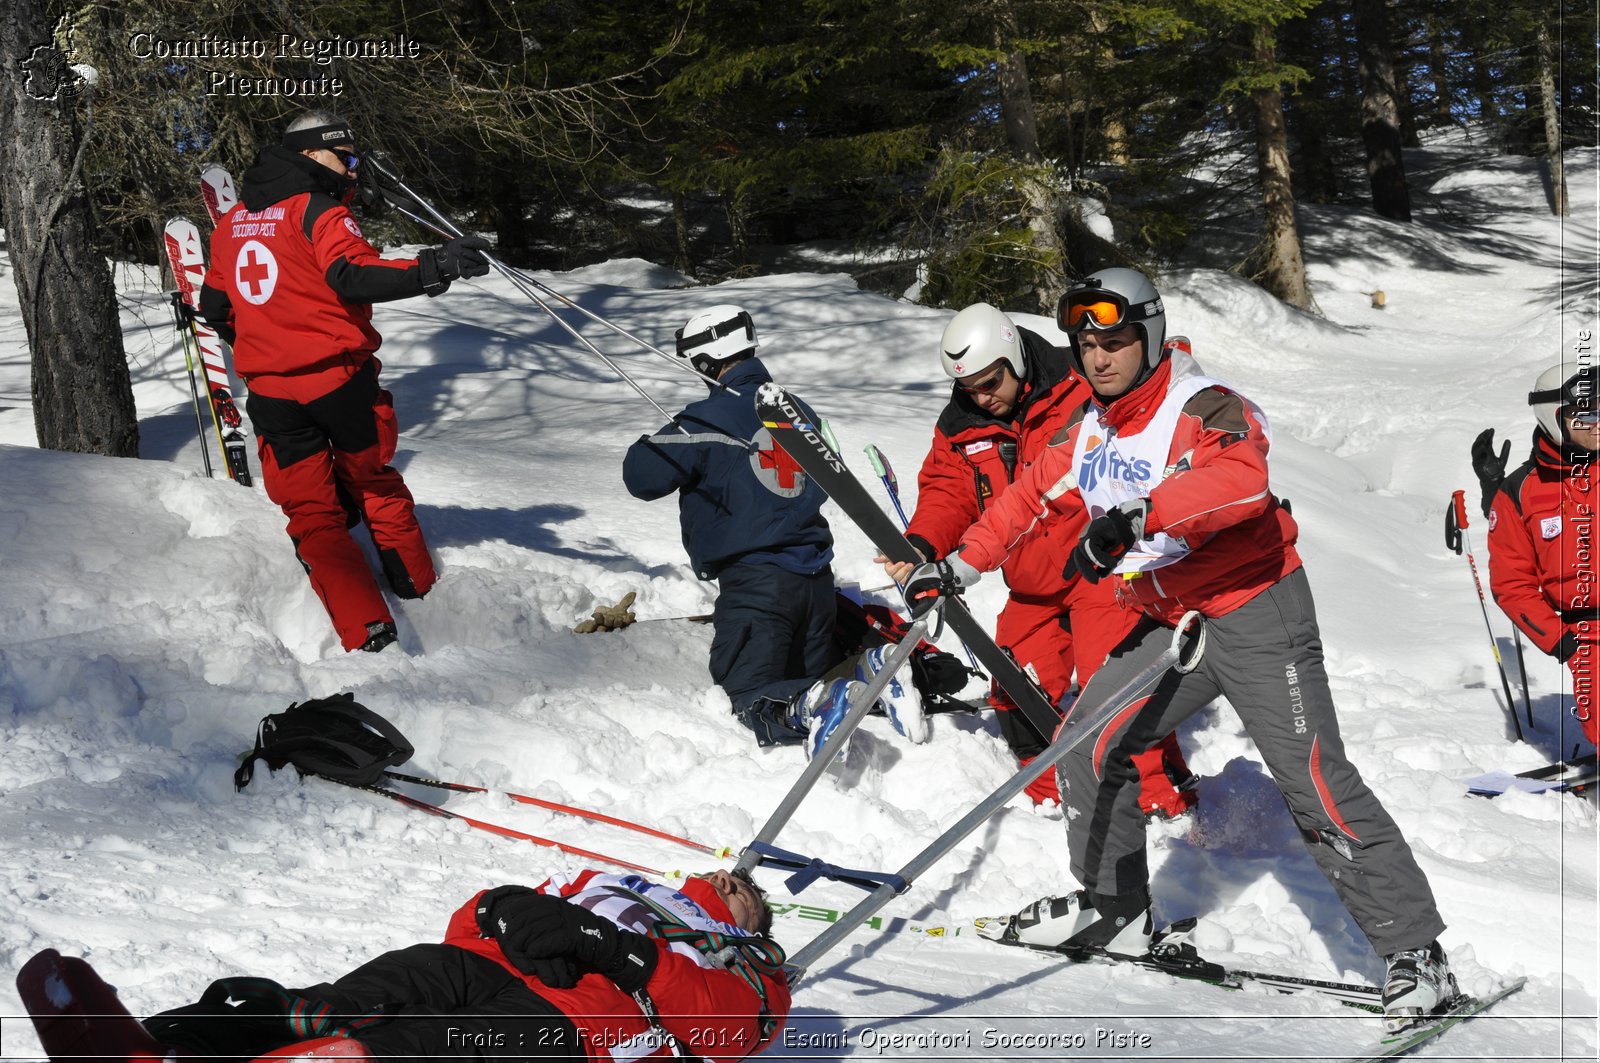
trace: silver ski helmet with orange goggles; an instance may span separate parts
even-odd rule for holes
[[[1528,396],[1529,405],[1533,407],[1539,427],[1555,443],[1565,445],[1572,443],[1563,416],[1581,415],[1592,416],[1600,409],[1600,364],[1580,365],[1574,361],[1562,361],[1551,366],[1540,374]]]
[[[1113,331],[1132,324],[1143,338],[1146,370],[1141,376],[1141,380],[1158,365],[1163,355],[1165,332],[1165,315],[1161,297],[1149,280],[1136,270],[1120,267],[1101,270],[1084,279],[1075,281],[1057,303],[1057,326],[1068,335],[1076,368],[1082,373],[1083,367],[1078,335],[1086,329],[1097,331]]]

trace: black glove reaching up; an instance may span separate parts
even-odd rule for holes
[[[1483,430],[1473,442],[1471,452],[1473,468],[1479,480],[1482,491],[1482,511],[1485,518],[1490,515],[1494,498],[1505,478],[1511,444],[1510,440],[1505,440],[1497,459],[1494,453],[1494,428]]]
[[[1070,557],[1062,576],[1070,578],[1074,570],[1092,585],[1111,573],[1127,550],[1144,536],[1144,528],[1150,506],[1148,498],[1127,501],[1090,521]]]
[[[979,582],[981,573],[961,558],[958,551],[944,559],[919,565],[913,569],[906,583],[903,594],[913,619],[920,619],[942,604],[943,600]]]
[[[623,929],[582,907],[557,897],[519,886],[502,886],[482,894],[475,913],[481,933],[495,940],[508,960],[519,970],[535,976],[553,988],[571,988],[585,972],[602,973],[626,993],[633,993],[646,985],[659,959],[654,942],[648,936]]]
[[[450,282],[459,278],[471,278],[486,275],[490,268],[486,254],[490,249],[490,244],[481,236],[459,236],[449,240],[442,247],[425,249],[418,255],[424,292],[432,297],[448,289]]]

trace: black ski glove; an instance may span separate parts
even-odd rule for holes
[[[654,944],[648,936],[619,928],[611,922],[561,898],[518,886],[502,886],[482,894],[475,913],[481,933],[496,940],[507,959],[519,970],[535,976],[553,988],[571,988],[582,974],[593,971],[603,974],[625,992],[632,993],[646,985],[659,958]]]
[[[486,275],[490,268],[485,252],[490,251],[490,244],[479,236],[460,236],[447,241],[442,247],[425,249],[419,254],[423,291],[430,296],[439,294],[448,289],[451,282],[459,278],[471,278]]]
[[[917,565],[908,579],[903,592],[907,606],[914,620],[919,619],[941,605],[944,599],[976,584],[981,578],[981,573],[961,558],[958,552],[944,559]]]
[[[1145,498],[1125,502],[1093,519],[1088,524],[1063,571],[1063,576],[1069,578],[1076,572],[1092,585],[1111,573],[1127,550],[1144,536],[1144,528],[1149,509],[1149,499]]]
[[[1494,453],[1494,428],[1483,430],[1473,442],[1471,452],[1473,468],[1479,480],[1482,491],[1482,511],[1486,519],[1490,514],[1494,498],[1505,478],[1511,444],[1510,440],[1504,441],[1497,459]]]

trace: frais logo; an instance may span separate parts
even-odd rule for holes
[[[1103,479],[1118,480],[1131,484],[1149,481],[1151,477],[1151,465],[1146,459],[1137,459],[1129,463],[1112,451],[1108,441],[1098,436],[1091,436],[1078,475],[1080,487],[1085,491],[1093,490]]]

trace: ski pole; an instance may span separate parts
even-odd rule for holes
[[[201,400],[191,348],[193,335],[184,312],[186,305],[181,292],[175,290],[171,295],[176,331],[180,335],[191,390],[204,469],[207,477],[212,478],[214,474],[206,440],[206,432],[201,410]]]
[[[874,444],[869,444],[864,448],[871,466],[885,486],[903,529],[909,529],[909,522],[903,509],[898,490],[898,481],[886,456]],[[980,676],[983,674],[971,649],[958,636],[958,640],[967,658],[972,671]]]
[[[1518,665],[1521,690],[1528,726],[1531,731],[1534,727],[1534,721],[1531,706],[1523,645],[1519,630],[1513,623],[1512,627]]]
[[[869,444],[864,448],[874,471],[885,485],[894,508],[903,528],[909,528],[909,521],[903,509],[898,490],[898,481],[888,460],[881,450],[873,444]]]
[[[913,623],[906,636],[895,648],[869,683],[850,700],[848,710],[822,750],[816,753],[751,843],[741,851],[735,870],[751,870],[762,861],[756,845],[771,843],[793,815],[804,798],[843,749],[850,734],[867,714],[891,679],[906,662],[927,631],[928,621],[924,616]]]
[[[1089,710],[1080,700],[1050,746],[1042,752],[907,863],[892,879],[879,885],[851,911],[788,959],[785,967],[789,984],[794,985],[813,964],[898,894],[904,892],[922,874],[1074,748],[1095,733],[1117,713],[1144,696],[1170,668],[1186,674],[1199,664],[1205,649],[1205,622],[1200,613],[1192,611],[1179,620],[1170,645],[1154,660]],[[1195,632],[1186,646],[1184,640],[1192,627]]]
[[[667,872],[636,863],[556,841],[456,813],[442,807],[381,786],[360,784],[326,776],[314,776],[348,787],[379,795],[416,810],[449,820],[456,820],[476,829],[497,835],[555,849],[561,852],[648,874],[667,876]]]
[[[589,311],[572,299],[491,255],[484,254],[491,265],[517,289],[532,300],[583,345],[631,384],[632,380],[571,325],[553,312],[552,308],[535,294],[535,290],[542,291],[633,342],[642,348],[665,359],[681,370],[691,373],[712,387],[737,395],[737,391],[679,358],[664,351],[605,318]],[[374,152],[365,157],[390,187],[381,188],[386,198],[397,211],[424,228],[446,238],[463,236],[463,232],[456,224],[406,184],[381,152]],[[422,217],[391,192],[405,196],[415,206],[433,219]]]
[[[1447,547],[1459,556],[1465,550],[1497,668],[1499,672],[1506,701],[1506,708],[1519,741],[1526,741],[1517,715],[1509,681],[1488,616],[1485,598],[1475,560],[1465,533],[1468,523],[1463,489],[1453,492],[1451,503],[1446,512],[1446,528],[1445,535]]]
[[[531,300],[558,325],[583,347],[592,353],[647,402],[667,421],[686,435],[691,434],[628,373],[561,316],[539,296],[530,280],[495,257],[486,253],[485,258],[512,286]],[[459,230],[452,232],[428,224],[425,220],[399,204],[395,204],[398,211],[440,235],[460,236]],[[735,390],[693,369],[698,376],[724,391],[737,395]]]
[[[612,825],[671,842],[721,858],[732,857],[731,847],[718,848],[603,813],[506,790],[495,790],[468,784],[449,782],[387,770],[383,774],[388,779],[461,793],[476,794],[498,794],[520,803]]]

